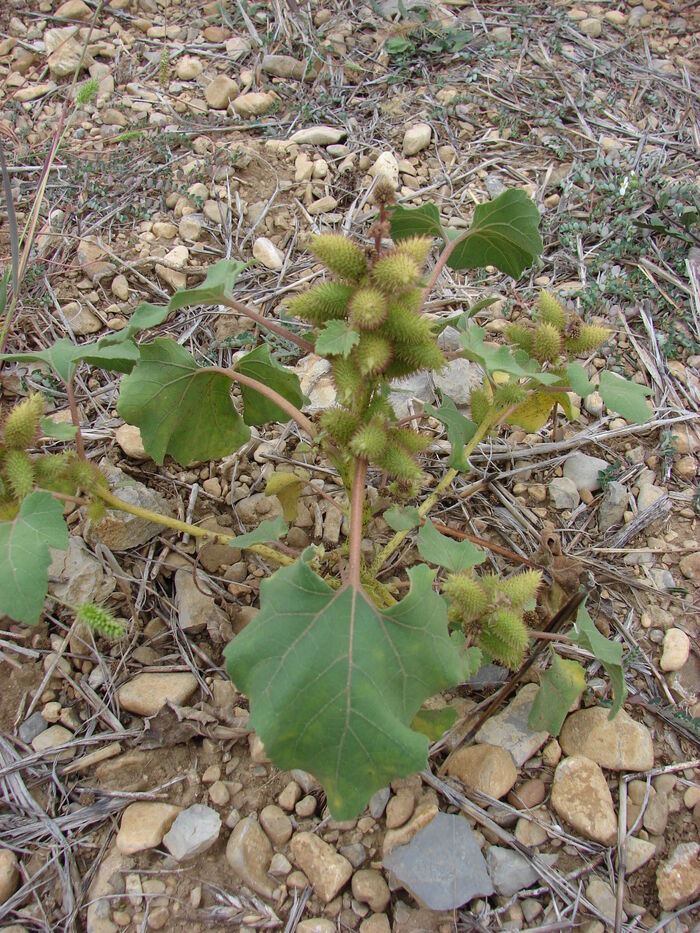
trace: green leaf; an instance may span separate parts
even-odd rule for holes
[[[484,562],[486,555],[484,551],[478,548],[470,541],[457,541],[438,532],[429,518],[421,528],[418,535],[418,550],[422,557],[430,563],[436,564],[453,572],[462,572]]]
[[[414,717],[411,724],[413,730],[424,735],[431,741],[436,741],[453,726],[457,718],[457,710],[453,707],[447,706],[440,709],[429,709],[421,708]]]
[[[543,676],[529,715],[528,726],[535,731],[548,731],[552,736],[557,736],[572,705],[584,691],[586,685],[584,669],[574,660],[563,659],[552,651],[551,665]]]
[[[198,286],[188,289],[179,289],[171,298],[168,305],[170,311],[193,305],[207,305],[218,304],[220,300],[230,293],[238,277],[248,264],[237,260],[223,259],[208,268],[205,280]]]
[[[451,454],[448,463],[450,467],[466,473],[471,469],[464,453],[464,447],[471,439],[477,429],[477,425],[459,412],[453,400],[443,394],[441,405],[439,409],[429,404],[424,405],[426,413],[442,422],[447,430],[448,440],[452,447]]]
[[[526,352],[520,349],[513,352],[505,346],[490,346],[486,343],[484,329],[476,325],[471,325],[461,336],[461,341],[465,351],[466,358],[479,363],[488,373],[502,372],[524,378],[530,378],[543,384],[554,384],[561,378],[553,373],[542,372],[538,362],[530,358]]]
[[[274,390],[297,408],[301,408],[304,402],[304,398],[300,388],[298,376],[272,358],[268,346],[263,344],[239,360],[235,367],[236,371],[255,379]],[[273,421],[287,423],[290,417],[273,402],[250,387],[241,384],[240,388],[244,406],[243,418],[246,425],[258,425]]]
[[[166,320],[171,310],[168,306],[156,305],[144,302],[138,305],[128,320],[127,326],[120,331],[102,338],[98,343],[99,347],[115,346],[129,340],[135,335],[144,330],[151,329],[160,325]]]
[[[75,354],[80,348],[67,338],[62,338],[48,348],[42,350],[0,355],[0,360],[35,363],[43,363],[51,369],[65,382],[69,380],[75,368]]]
[[[235,685],[249,696],[251,708],[250,725],[262,739],[266,753],[281,770],[301,768],[314,774],[324,787],[333,819],[354,819],[374,792],[394,780],[425,768],[428,740],[411,729],[413,718],[427,697],[460,681],[464,665],[449,638],[445,603],[432,589],[434,573],[422,564],[408,571],[412,588],[403,600],[385,611],[377,608],[362,588],[348,584],[335,591],[300,560],[261,583],[261,613],[225,648],[227,670]]]
[[[21,353],[0,355],[0,360],[3,360],[44,364],[54,371],[66,384],[72,376],[78,363],[84,361],[109,369],[125,372],[129,372],[138,359],[139,351],[135,344],[125,341],[116,346],[107,344],[103,346],[101,341],[78,345],[66,338],[62,338],[46,349]]]
[[[389,55],[397,55],[414,50],[415,48],[414,43],[407,39],[400,37],[390,37],[385,40],[384,47]]]
[[[601,373],[599,391],[607,407],[629,421],[641,424],[646,423],[653,415],[653,410],[645,398],[652,393],[649,388],[627,380],[611,371],[605,370]]]
[[[48,568],[51,562],[50,548],[67,550],[69,539],[68,531],[63,515],[63,506],[48,492],[38,491],[30,494],[22,502],[19,513],[12,522],[0,522],[0,615],[6,615],[18,622],[34,625],[39,622],[48,587]]]
[[[589,381],[585,368],[581,365],[577,363],[570,363],[567,367],[567,376],[571,390],[581,397],[584,398],[596,390],[596,385]]]
[[[264,519],[257,528],[250,532],[242,534],[237,536],[230,542],[230,546],[242,549],[246,549],[258,544],[265,544],[283,537],[288,532],[288,526],[281,515],[274,520]]]
[[[51,419],[43,416],[40,423],[41,436],[63,441],[73,440],[77,432],[77,428],[72,423],[56,422]]]
[[[540,214],[536,206],[522,189],[514,189],[505,192],[492,201],[476,207],[472,224],[465,236],[464,240],[455,247],[447,262],[448,267],[457,270],[480,268],[491,265],[514,278],[518,278],[525,268],[531,265],[544,248],[539,231]]]
[[[346,322],[339,320],[333,320],[326,323],[315,342],[315,350],[318,355],[325,356],[340,355],[347,357],[353,346],[359,343],[360,337],[359,333],[348,326]]]
[[[276,496],[282,506],[285,521],[294,522],[297,516],[298,502],[304,483],[296,474],[289,472],[273,472],[267,481],[265,492],[266,496]]]
[[[230,396],[231,380],[222,374],[198,367],[193,357],[171,338],[158,338],[153,343],[140,346],[140,360],[129,375],[123,377],[117,408],[119,414],[126,422],[139,427],[146,452],[160,465],[167,453],[180,463],[221,458],[242,446],[251,434],[234,407]]]
[[[406,208],[400,205],[394,208],[391,218],[390,233],[392,239],[396,242],[414,236],[425,236],[445,238],[445,234],[441,225],[438,208],[433,204],[429,203],[417,208]]]
[[[421,521],[421,517],[417,508],[413,507],[406,507],[392,506],[382,516],[387,523],[395,532],[404,531],[408,531],[420,525]]]
[[[594,655],[603,665],[612,683],[614,699],[609,719],[612,719],[621,708],[627,694],[622,665],[622,645],[606,638],[597,630],[583,602],[578,611],[573,632],[568,635],[574,642],[591,651]]]

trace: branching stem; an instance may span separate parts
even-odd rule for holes
[[[484,419],[464,449],[464,456],[468,457],[493,427],[509,415],[516,406],[511,406],[507,409],[493,412],[491,416]],[[370,576],[376,577],[382,567],[400,545],[410,532],[410,530],[396,532],[376,557],[370,569]],[[452,467],[445,475],[434,491],[421,505],[418,510],[421,517],[425,517],[439,500],[442,495],[449,487],[460,472]]]
[[[113,508],[152,522],[193,537],[208,538],[220,544],[231,544],[235,547],[235,540],[237,536],[212,531],[138,506],[120,499],[111,492],[97,486],[90,491],[92,495],[100,499],[107,505]],[[256,544],[245,548],[282,565],[288,565],[294,562],[294,558],[283,554],[268,545]]]
[[[473,231],[467,230],[464,234],[449,242],[445,247],[440,255],[436,264],[422,292],[419,309],[419,313],[422,312],[424,306],[442,271],[455,248],[467,239],[471,235]]]
[[[202,371],[217,372],[234,381],[253,389],[270,400],[286,413],[293,420],[314,440],[316,436],[316,429],[313,423],[295,406],[272,388],[257,380],[241,373],[234,369],[213,366],[203,368]]]
[[[255,322],[260,326],[295,344],[307,353],[314,353],[314,347],[311,343],[298,336],[281,325],[265,317],[245,304],[233,298],[227,296],[218,300],[219,304],[229,307],[240,312]]]

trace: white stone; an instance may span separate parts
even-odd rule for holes
[[[594,492],[600,488],[599,473],[609,468],[608,462],[600,458],[580,453],[575,453],[566,458],[563,469],[563,475],[573,481],[579,493],[584,490]]]
[[[202,73],[203,69],[202,64],[198,58],[191,56],[185,56],[178,60],[175,70],[177,77],[182,80],[192,80]]]
[[[579,493],[574,482],[566,476],[562,477],[555,477],[550,481],[548,489],[549,497],[552,503],[557,510],[572,510],[576,508],[580,501]]]
[[[290,142],[298,144],[329,145],[340,142],[347,135],[345,130],[323,125],[310,127],[296,131],[290,138]]]
[[[124,454],[128,457],[139,460],[147,459],[148,455],[144,448],[140,430],[136,425],[123,424],[115,432],[115,439]]]
[[[403,153],[407,156],[411,156],[416,154],[426,148],[430,143],[432,136],[432,129],[430,125],[426,123],[417,123],[407,128],[404,135],[403,146]]]
[[[193,858],[206,851],[214,845],[218,839],[221,827],[221,819],[218,813],[210,807],[199,804],[195,804],[178,814],[170,829],[163,838],[163,842],[168,850],[177,861],[182,862]]]
[[[669,628],[665,634],[663,642],[663,652],[660,662],[660,666],[663,671],[675,671],[679,670],[684,666],[688,659],[690,654],[690,640],[687,634],[678,628]]]
[[[273,270],[278,270],[283,267],[284,259],[284,255],[275,245],[271,240],[265,237],[258,237],[253,244],[253,256],[267,268]]]
[[[395,190],[399,188],[399,167],[398,162],[395,156],[391,151],[382,152],[373,165],[369,170],[369,174],[375,178],[382,175],[389,181]]]

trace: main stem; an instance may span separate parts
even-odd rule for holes
[[[235,546],[236,536],[212,531],[130,503],[120,499],[111,492],[97,486],[90,493],[111,507],[146,520],[194,537],[209,538],[221,544],[230,544]],[[283,565],[293,564],[293,559],[266,545],[256,544],[244,548]]]
[[[361,587],[361,548],[363,529],[363,506],[365,494],[365,487],[368,462],[363,458],[355,458],[351,496],[350,521],[349,583],[355,587]]]

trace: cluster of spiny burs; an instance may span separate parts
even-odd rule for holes
[[[388,401],[388,380],[406,376],[421,370],[439,369],[446,363],[429,319],[420,313],[422,272],[433,240],[414,236],[370,260],[361,246],[341,235],[324,233],[311,240],[310,249],[334,277],[308,289],[290,302],[289,311],[321,331],[329,321],[344,321],[357,335],[357,343],[345,354],[329,355],[339,406],[324,413],[321,421],[324,431],[344,454],[363,458],[395,477],[398,485],[406,491],[420,480],[421,472],[414,457],[426,448],[428,440],[414,431],[397,427],[395,414]]]
[[[448,575],[442,587],[449,604],[448,618],[453,626],[460,626],[471,643],[480,647],[488,657],[514,670],[522,664],[528,645],[528,632],[523,616],[526,611],[535,608],[537,590],[541,583],[541,571],[528,570],[504,580],[498,574],[489,574],[478,577],[472,573],[456,573]]]
[[[585,323],[576,312],[567,311],[551,293],[542,290],[539,296],[539,305],[532,326],[515,323],[509,323],[505,330],[505,335],[511,343],[542,364],[546,364],[549,372],[560,375],[566,381],[566,362],[571,357],[588,354],[600,347],[610,337],[610,330],[604,327]],[[503,407],[525,401],[525,392],[516,380],[501,385],[494,391],[489,382],[471,393],[471,408],[473,420],[479,423],[492,405]]]
[[[40,394],[32,394],[9,411],[2,426],[0,449],[0,520],[13,520],[17,514],[24,498],[37,488],[73,496],[79,488],[88,491],[102,480],[97,469],[72,453],[42,454],[33,455],[28,452],[37,445],[41,432],[41,420],[43,412],[43,401]],[[96,501],[91,516],[96,517],[101,505]]]

